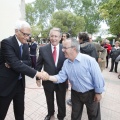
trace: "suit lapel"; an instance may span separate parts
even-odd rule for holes
[[[13,47],[15,48],[15,52],[18,58],[21,59],[21,55],[19,46],[15,36],[13,36]]]
[[[57,66],[60,64],[63,59],[63,54],[62,49],[62,45],[59,45],[59,53]]]
[[[55,65],[52,53],[51,44],[48,44],[48,47],[45,48],[47,48],[47,52],[48,54],[47,53],[49,60],[49,62],[50,60],[52,64]]]

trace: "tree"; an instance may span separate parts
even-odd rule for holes
[[[36,39],[38,42],[38,37],[41,32],[42,32],[43,28],[43,25],[39,22],[41,21],[37,21],[38,17],[37,18],[36,10],[34,6],[34,3],[30,4],[26,4],[26,21],[30,23],[32,30],[32,36],[37,38]]]
[[[68,1],[71,1],[71,7],[74,3],[75,8],[74,6],[73,10],[76,14],[84,17],[85,21],[85,31],[91,34],[98,32],[99,27],[100,27],[99,25],[102,20],[100,16],[98,11],[99,5],[106,1],[107,0],[73,0],[75,1],[70,0]]]
[[[107,23],[110,27],[110,29],[109,29],[111,33],[115,35],[119,35],[120,33],[120,1],[118,0],[108,0],[108,2],[100,6],[100,10],[101,16],[105,19]]]
[[[87,32],[92,33],[90,34],[97,32],[97,31],[99,28],[99,24],[101,21],[101,19],[99,15],[98,10],[99,5],[101,5],[105,0],[73,0],[75,1],[71,0],[36,0],[32,5],[32,7],[34,7],[33,11],[32,11],[33,10],[27,9],[30,10],[30,13],[27,11],[31,16],[31,11],[35,13],[33,16],[35,20],[34,23],[32,19],[28,19],[32,21],[35,25],[35,23],[39,25],[40,24],[42,24],[44,30],[48,29],[50,27],[49,24],[50,26],[49,20],[50,20],[53,13],[60,10],[63,10],[71,12],[76,15],[81,17],[82,16],[84,17],[85,23],[85,27],[84,31]],[[74,22],[72,22],[71,25],[71,27],[74,27]],[[29,16],[26,17],[32,17],[30,16]],[[26,7],[28,7],[27,5]],[[63,19],[62,17],[61,19]],[[59,22],[58,24],[60,24]],[[66,27],[65,29],[67,29]],[[70,30],[70,27],[69,28]]]
[[[70,32],[68,33],[72,34],[72,36],[76,36],[77,33],[83,31],[84,31],[85,22],[83,17],[79,16],[76,15],[70,12],[61,10],[59,11],[58,11],[54,13],[53,12],[52,18],[50,22],[51,23],[51,27],[57,27],[61,28],[62,32]]]
[[[35,25],[36,23],[37,16],[36,13],[35,8],[33,4],[28,3],[28,5],[27,3],[25,8],[26,10],[26,17],[27,23],[28,21],[31,25]]]

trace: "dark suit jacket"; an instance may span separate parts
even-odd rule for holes
[[[0,43],[0,64],[2,64],[2,57],[1,46],[1,41]]]
[[[32,43],[34,44],[30,45],[30,55],[36,55],[37,44],[36,43]]]
[[[35,76],[36,72],[36,70],[34,70],[28,66],[29,64],[30,66],[31,62],[30,60],[28,48],[29,48],[27,44],[24,44],[23,47],[23,54],[21,58],[19,46],[15,36],[12,36],[6,39],[2,40],[1,45],[2,61],[1,59],[2,63],[0,65],[0,96],[6,96],[10,94],[10,93],[15,87],[17,83],[18,79],[20,75],[21,72],[23,80],[22,78],[23,87],[25,87],[25,75],[26,75],[33,78]],[[6,68],[5,66],[5,62],[9,64],[11,68]]]
[[[59,48],[59,55],[57,67],[55,65],[52,54],[51,45],[52,44],[48,44],[48,45],[41,47],[40,47],[39,51],[39,55],[37,63],[36,68],[38,71],[42,71],[41,70],[43,66],[44,72],[45,70],[48,74],[52,75],[56,75],[61,69],[63,65],[63,63],[65,59],[64,53],[62,51],[62,46],[60,43]],[[54,83],[50,81],[43,81],[42,83],[45,89],[50,90],[48,91],[53,91],[55,83]],[[58,84],[59,89],[64,90],[66,89],[66,84],[65,82],[63,83]]]

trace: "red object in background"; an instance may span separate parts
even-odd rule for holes
[[[113,47],[109,44],[105,44],[104,47],[105,48],[107,49],[107,53],[109,54],[112,48]]]

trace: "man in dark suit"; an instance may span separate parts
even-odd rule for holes
[[[0,120],[4,120],[8,110],[10,104],[13,99],[13,104],[15,119],[18,120],[24,120],[24,102],[25,84],[25,75],[26,75],[32,78],[36,76],[37,77],[41,77],[42,73],[38,72],[30,67],[28,66],[32,64],[31,63],[29,54],[27,41],[29,38],[31,33],[31,29],[29,24],[27,22],[23,21],[18,21],[15,28],[15,35],[5,39],[1,41],[1,60],[2,58],[0,65]],[[21,50],[19,47],[22,45]]]
[[[36,66],[36,56],[37,44],[35,43],[35,39],[33,38],[31,38],[31,45],[29,46],[30,48],[30,55],[32,63],[32,67],[35,68]]]
[[[50,44],[46,45],[47,46],[40,47],[39,52],[39,56],[37,61],[36,68],[40,72],[43,66],[44,71],[52,75],[56,74],[60,71],[62,66],[65,59],[64,55],[62,51],[62,46],[63,45],[59,44],[59,40],[60,41],[62,36],[61,32],[59,28],[54,28],[52,29],[51,29],[49,34]],[[53,82],[47,81],[43,81],[42,83],[43,85],[46,98],[47,103],[48,113],[44,120],[50,120],[51,116],[54,115],[55,110],[54,107],[54,92],[56,92],[56,99],[58,107],[58,114],[57,116],[59,120],[63,120],[66,115],[66,107],[65,103],[66,89],[66,82],[65,82],[61,84],[54,84]],[[56,60],[54,60],[53,55],[55,48],[53,47],[56,47]]]

